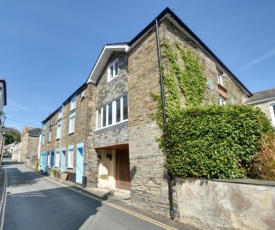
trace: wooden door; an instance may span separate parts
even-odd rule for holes
[[[116,150],[116,188],[124,189],[126,190],[130,190],[131,185],[130,182],[130,170],[129,155],[129,151],[127,150]]]

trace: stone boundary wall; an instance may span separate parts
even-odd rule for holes
[[[235,180],[231,181],[223,180],[211,180],[188,178],[176,178],[176,185],[180,215],[179,221],[199,229],[255,229],[275,229],[275,181],[271,182],[255,181],[259,184],[254,184],[255,180],[251,180],[252,183],[247,183],[248,180]]]

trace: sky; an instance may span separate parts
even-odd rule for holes
[[[15,128],[21,131],[23,126],[41,127],[41,122],[60,106],[72,93],[86,81],[102,49],[104,44],[126,42],[130,41],[143,29],[163,10],[168,6],[237,77],[252,93],[268,89],[275,88],[275,0],[145,0],[134,1],[130,0],[102,0],[98,1],[86,0],[0,0],[0,78],[5,79],[7,86],[7,105],[3,108],[6,115],[5,126]]]

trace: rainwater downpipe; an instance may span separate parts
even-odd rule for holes
[[[160,80],[161,96],[162,103],[163,121],[163,125],[167,124],[166,123],[165,101],[164,87],[163,80],[163,76],[161,71],[162,65],[161,59],[160,44],[158,26],[158,21],[156,18],[155,22],[156,30],[157,51],[158,55],[159,75]],[[174,219],[175,217],[174,206],[173,202],[172,185],[172,180],[171,175],[168,171],[167,173],[168,177],[168,193],[169,199],[170,215],[171,219]],[[164,142],[165,150],[164,150],[166,153],[166,140],[165,133],[163,133]]]

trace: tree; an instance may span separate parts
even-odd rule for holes
[[[4,128],[5,136],[5,144],[3,145],[7,145],[12,143],[15,142],[19,141],[21,139],[21,135],[20,131],[11,127],[7,127],[9,128]]]

